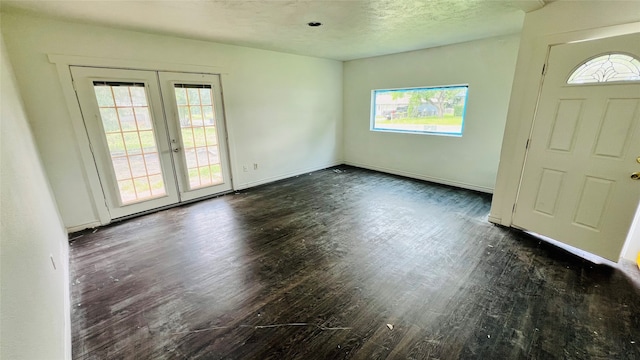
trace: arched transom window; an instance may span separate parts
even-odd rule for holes
[[[640,61],[636,58],[630,55],[621,53],[611,53],[595,57],[585,62],[581,65],[572,73],[567,82],[569,84],[603,83],[610,82],[640,81]]]

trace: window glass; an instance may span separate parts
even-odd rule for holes
[[[462,136],[468,89],[468,85],[452,86],[373,90],[372,97],[371,131],[389,131]]]
[[[569,84],[602,83],[605,82],[640,81],[640,61],[630,55],[617,53],[602,55],[587,61],[577,68],[570,76],[567,82]]]
[[[189,188],[193,190],[223,183],[223,179],[218,144],[212,93],[210,85],[175,84],[174,89],[181,130],[181,138],[188,172]]]
[[[156,142],[144,83],[127,83],[94,81],[94,89],[109,150],[122,205],[126,205],[140,202],[159,197],[166,196],[166,191],[159,159],[159,152]]]

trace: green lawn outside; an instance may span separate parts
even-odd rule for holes
[[[445,115],[444,117],[407,117],[395,119],[388,120],[383,117],[377,117],[375,121],[378,124],[384,125],[385,124],[407,124],[430,125],[462,125],[462,116],[449,116]]]
[[[118,132],[114,133],[107,133],[106,136],[109,149],[112,154],[124,153],[125,149],[125,142],[128,153],[140,153],[142,148],[148,152],[156,147],[155,138],[151,130],[139,131],[139,137],[137,132],[126,132],[122,134]],[[197,127],[193,128],[193,133],[191,128],[182,128],[182,138],[184,148],[192,148],[196,146],[200,147],[210,145],[217,145],[217,139],[216,128],[212,126],[206,127]]]

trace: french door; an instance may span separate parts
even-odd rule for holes
[[[219,78],[217,75],[83,67],[71,66],[71,72],[94,158],[106,204],[112,219],[123,217],[142,212],[231,190],[231,182],[226,142],[226,134]]]

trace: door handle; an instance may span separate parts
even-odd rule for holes
[[[640,172],[635,172],[631,174],[630,178],[633,180],[640,180]]]

